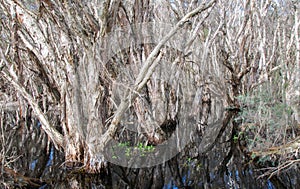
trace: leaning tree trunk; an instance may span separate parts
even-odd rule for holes
[[[99,66],[101,61],[95,54],[95,49],[100,47],[93,44],[94,40],[99,32],[100,28],[96,19],[91,13],[98,14],[92,10],[93,3],[91,2],[88,7],[84,7],[78,3],[76,4],[62,3],[58,1],[51,3],[47,1],[30,8],[26,8],[27,4],[24,4],[8,0],[2,5],[9,10],[7,17],[15,21],[16,29],[15,34],[19,39],[14,41],[23,51],[19,50],[21,58],[17,63],[21,65],[2,70],[4,77],[9,80],[32,107],[48,135],[57,148],[63,148],[65,152],[66,165],[72,167],[84,164],[88,171],[91,172],[98,170],[104,165],[104,158],[96,156],[92,145],[102,132],[102,128],[107,113],[103,107],[107,105],[105,97],[108,89],[101,82],[100,70]],[[51,117],[48,117],[41,108],[35,98],[33,90],[20,81],[21,76],[27,80],[29,79],[26,74],[33,75],[42,83],[35,82],[33,87],[43,91],[41,93],[49,94],[45,97],[47,101],[60,115],[63,134],[54,129],[60,127],[51,125]],[[6,67],[14,66],[12,60],[6,58]],[[10,55],[2,53],[3,58]],[[101,15],[101,17],[107,17],[107,15]],[[89,162],[97,162],[93,165]],[[104,3],[104,8],[107,8]],[[106,13],[107,11],[100,11]]]
[[[95,1],[88,2],[84,5],[77,1],[73,2],[57,1],[40,1],[40,4],[23,4],[19,1],[5,0],[2,7],[9,19],[7,23],[7,30],[11,32],[16,47],[14,52],[0,50],[3,61],[0,66],[3,75],[27,101],[37,116],[44,130],[58,149],[64,149],[66,166],[74,167],[82,166],[89,172],[97,172],[105,167],[106,162],[102,153],[106,145],[113,136],[115,136],[122,118],[128,108],[133,105],[135,114],[146,138],[150,143],[158,144],[165,140],[166,131],[170,125],[175,124],[175,120],[180,108],[178,94],[187,94],[196,81],[195,75],[191,77],[194,83],[186,83],[180,85],[179,80],[173,82],[171,75],[164,78],[155,69],[159,64],[163,54],[162,50],[171,52],[175,50],[164,46],[185,24],[195,16],[204,11],[210,11],[216,1],[203,4],[186,14],[182,14],[177,24],[170,30],[165,30],[159,41],[155,41],[156,46],[150,43],[145,43],[144,39],[139,39],[142,45],[136,40],[134,46],[127,47],[131,60],[124,61],[136,70],[130,90],[125,90],[119,104],[114,104],[115,99],[111,98],[113,85],[116,80],[113,75],[123,71],[118,68],[113,68],[116,64],[109,65],[109,61],[114,61],[114,55],[121,52],[114,52],[119,41],[110,41],[110,33],[115,27],[138,23],[151,21],[153,14],[149,5],[149,1],[131,1],[107,0],[99,4]],[[186,52],[182,48],[183,52],[172,54],[169,60],[173,59],[170,64],[184,70],[182,58]],[[47,113],[51,109],[60,119],[60,125],[52,125],[51,118]],[[37,98],[40,94],[47,105],[42,108]],[[148,96],[148,102],[138,98],[138,94],[144,94]],[[192,35],[187,42],[192,43],[197,37]],[[129,26],[128,35],[136,29]],[[150,111],[149,103],[154,107]],[[157,25],[158,32],[162,25]],[[152,126],[155,118],[156,126]],[[29,80],[32,85],[26,85]],[[189,87],[184,91],[182,87]],[[200,24],[195,30],[199,30]],[[166,66],[163,70],[168,70]],[[174,75],[178,74],[175,70]],[[156,115],[151,117],[149,114]],[[118,39],[122,39],[120,35]]]

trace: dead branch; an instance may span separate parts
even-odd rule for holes
[[[40,121],[43,126],[43,129],[48,135],[51,139],[57,149],[64,148],[63,143],[64,145],[64,140],[62,135],[52,126],[46,116],[41,109],[38,104],[34,99],[26,90],[16,79],[13,75],[16,75],[13,70],[10,69],[8,72],[6,69],[2,69],[1,72],[6,79],[14,86],[17,91],[19,91],[31,106],[35,112]],[[8,63],[2,51],[2,49],[0,49],[0,54],[2,59],[7,66],[9,64]]]
[[[210,2],[211,3],[201,5],[197,8],[185,15],[175,26],[156,46],[147,58],[140,71],[135,82],[133,89],[138,92],[140,91],[149,79],[159,61],[154,61],[160,59],[160,58],[156,56],[158,55],[163,45],[173,36],[177,33],[179,29],[183,27],[183,25],[193,17],[198,14],[208,9],[213,6],[216,2],[216,0],[214,0]],[[101,145],[100,149],[103,150],[106,145],[112,137],[114,137],[118,125],[123,115],[130,104],[136,97],[135,95],[131,95],[128,91],[118,108],[107,131],[103,134],[99,142],[99,145]]]

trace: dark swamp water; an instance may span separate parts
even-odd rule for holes
[[[263,173],[261,169],[246,156],[241,142],[233,139],[235,128],[239,125],[233,120],[235,112],[226,112],[224,119],[209,124],[204,133],[195,133],[201,137],[196,137],[177,155],[165,163],[157,165],[152,167],[139,169],[127,168],[112,164],[108,164],[108,168],[105,173],[93,175],[86,174],[78,168],[77,170],[69,170],[65,167],[63,153],[56,150],[53,145],[49,142],[47,136],[41,131],[38,122],[34,123],[37,127],[19,128],[10,129],[6,131],[8,135],[20,135],[10,144],[6,144],[8,147],[13,146],[10,151],[12,169],[2,168],[0,187],[5,188],[9,184],[15,188],[37,188],[41,189],[54,188],[161,188],[165,189],[194,188],[296,188],[300,185],[299,176],[299,170],[295,169],[273,176],[271,179],[265,178],[256,179]],[[17,172],[12,174],[11,169]],[[22,154],[17,157],[16,154]]]

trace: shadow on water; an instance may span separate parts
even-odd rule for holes
[[[250,159],[244,155],[244,150],[242,145],[234,138],[238,123],[234,122],[235,112],[226,112],[225,117],[221,120],[215,122],[207,127],[204,134],[196,133],[193,139],[180,154],[165,163],[148,168],[133,169],[127,168],[112,164],[108,166],[107,172],[100,175],[91,175],[78,171],[75,173],[65,168],[63,153],[55,150],[54,146],[49,143],[47,136],[40,130],[39,126],[25,130],[27,138],[16,129],[6,131],[11,134],[20,135],[11,148],[10,155],[16,158],[12,164],[15,171],[12,176],[9,168],[2,169],[2,183],[7,183],[12,182],[17,183],[14,188],[39,188],[41,189],[54,188],[150,188],[176,189],[184,188],[254,188],[296,188],[299,181],[297,175],[300,173],[294,170],[285,173],[279,176],[274,176],[271,180],[265,179],[256,179],[259,174],[254,164],[250,163]],[[22,154],[18,158],[12,155],[15,154]]]

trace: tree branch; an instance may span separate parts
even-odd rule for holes
[[[136,93],[140,91],[149,79],[154,71],[156,66],[159,63],[160,57],[157,57],[161,49],[166,42],[173,36],[177,33],[179,29],[183,27],[183,26],[189,19],[213,6],[217,2],[214,0],[207,4],[204,3],[197,8],[185,15],[175,26],[156,46],[147,58],[141,69],[140,73],[138,75],[133,88]],[[99,141],[100,149],[103,150],[106,145],[115,134],[118,125],[123,115],[130,104],[130,102],[134,100],[137,95],[131,95],[129,91],[128,91],[125,96],[118,108],[110,125],[108,129],[102,136]]]
[[[41,109],[38,104],[34,99],[18,81],[14,77],[14,75],[16,75],[12,69],[11,68],[8,72],[6,69],[2,69],[1,72],[3,74],[4,78],[8,80],[14,87],[17,91],[19,91],[24,98],[25,98],[32,108],[36,114],[39,120],[43,126],[42,128],[50,138],[51,140],[54,144],[56,148],[56,149],[63,148],[64,140],[62,135],[52,126],[51,125],[49,121]],[[0,49],[0,54],[3,62],[7,65],[8,65],[8,63],[5,57],[1,48]]]

